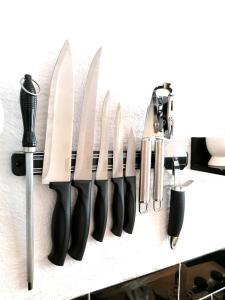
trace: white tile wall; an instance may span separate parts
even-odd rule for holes
[[[97,243],[90,236],[83,262],[77,262],[68,257],[63,268],[50,264],[47,257],[51,247],[50,232],[51,216],[55,199],[53,192],[41,184],[41,177],[35,177],[35,286],[32,292],[26,292],[25,253],[25,180],[12,175],[10,168],[10,157],[13,152],[21,149],[22,126],[19,107],[19,80],[26,73],[31,73],[41,86],[42,92],[39,98],[36,125],[39,151],[44,148],[49,87],[52,70],[61,47],[66,38],[70,38],[74,59],[76,89],[74,150],[76,146],[82,95],[85,78],[91,58],[99,46],[103,47],[96,122],[95,150],[99,147],[100,114],[103,97],[108,88],[111,92],[110,136],[112,136],[113,121],[116,104],[120,100],[124,110],[124,142],[126,143],[130,125],[134,127],[137,137],[137,148],[140,148],[140,142],[146,110],[153,88],[165,81],[171,82],[174,89],[175,113],[175,140],[181,141],[188,150],[191,136],[203,136],[225,132],[224,117],[224,71],[225,67],[224,18],[224,1],[181,1],[175,0],[143,1],[67,1],[24,0],[0,2],[1,15],[0,20],[1,35],[0,60],[0,99],[4,108],[5,118],[4,130],[0,138],[0,299],[8,300],[37,299],[55,300],[70,299],[76,296],[145,274],[160,268],[224,247],[225,243],[224,225],[225,197],[225,177],[197,172],[187,169],[184,173],[184,178],[192,178],[195,182],[187,191],[186,211],[185,220],[179,243],[175,251],[170,251],[166,230],[168,215],[168,202],[165,198],[163,210],[158,214],[151,211],[144,215],[137,214],[134,235],[124,234],[122,238],[117,238],[110,233],[110,219],[104,243]]]

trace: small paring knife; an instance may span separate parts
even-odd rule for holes
[[[111,230],[113,234],[120,237],[122,234],[124,222],[124,189],[123,166],[123,147],[122,130],[121,107],[119,103],[116,111],[115,128],[114,132],[113,151],[113,162],[112,181],[114,185],[114,190],[112,208],[112,215],[113,225]]]
[[[135,172],[136,156],[136,143],[134,133],[132,127],[129,134],[127,152],[126,166],[125,177],[125,202],[124,223],[123,228],[126,233],[132,234],[134,226],[136,214],[136,176]]]
[[[57,198],[52,218],[52,225],[51,229],[52,241],[52,250],[48,257],[51,262],[56,265],[63,266],[69,246],[71,211],[71,160],[72,146],[73,130],[74,108],[74,86],[73,67],[72,56],[69,43],[70,42],[66,41],[61,51],[54,69],[51,83],[48,110],[48,114],[44,158],[42,180],[42,184],[49,184],[49,187],[57,192]]]
[[[97,86],[101,53],[101,47],[95,55],[91,63],[85,84],[83,101],[79,134],[75,169],[74,178],[71,184],[78,190],[78,195],[72,216],[71,229],[71,244],[68,252],[71,257],[77,260],[82,260],[85,250],[87,242],[90,224],[91,199],[92,177],[93,146],[94,138],[95,116],[96,105]]]
[[[93,238],[98,241],[102,243],[104,236],[107,222],[108,206],[108,149],[109,145],[108,136],[108,105],[110,96],[108,91],[105,96],[102,110],[101,133],[101,143],[98,163],[95,183],[97,187],[97,192],[94,210],[94,230],[92,234]]]

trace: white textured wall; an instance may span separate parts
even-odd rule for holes
[[[10,168],[10,158],[13,151],[21,150],[22,126],[19,105],[19,80],[26,73],[30,73],[40,84],[42,92],[38,100],[38,109],[36,123],[36,130],[39,150],[43,150],[44,146],[49,88],[50,79],[57,56],[65,39],[70,38],[73,53],[76,85],[75,127],[74,149],[77,141],[80,108],[84,82],[91,58],[99,46],[103,47],[97,106],[95,149],[99,144],[99,122],[102,99],[108,88],[112,93],[110,122],[112,126],[116,103],[121,100],[124,110],[124,139],[126,143],[129,126],[133,125],[138,138],[137,148],[141,138],[145,113],[153,88],[165,81],[171,82],[174,88],[175,114],[176,121],[174,139],[180,140],[189,150],[190,136],[203,136],[225,132],[224,117],[224,89],[225,52],[224,35],[225,22],[223,1],[161,1],[40,1],[14,1],[0,2],[0,23],[1,32],[0,61],[0,99],[3,105],[5,114],[5,124],[3,133],[0,138],[0,299],[52,299],[57,300],[67,299],[135,277],[165,266],[224,247],[225,243],[224,225],[225,195],[224,177],[186,170],[183,176],[188,179],[193,178],[195,183],[187,192],[185,224],[176,251],[171,251],[166,234],[167,216],[167,199],[162,210],[158,215],[151,210],[147,215],[137,215],[134,235],[124,234],[121,239],[110,234],[110,219],[104,243],[99,243],[89,238],[83,262],[77,262],[68,257],[63,267],[55,267],[46,259],[51,247],[50,232],[51,216],[55,201],[54,193],[42,184],[39,176],[35,177],[35,286],[32,292],[26,291],[25,252],[25,179],[12,176]]]

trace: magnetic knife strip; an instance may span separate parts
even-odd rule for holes
[[[11,168],[14,175],[19,176],[25,176],[26,172],[25,153],[23,152],[14,152],[11,157]],[[43,164],[44,156],[44,152],[35,152],[33,160],[34,166],[34,175],[41,175],[42,173]],[[98,163],[99,151],[93,151],[93,158],[92,171],[96,171]],[[184,169],[187,165],[188,161],[188,157],[177,157],[180,165],[180,170]],[[108,151],[108,171],[112,170],[113,162],[113,151]],[[74,172],[75,168],[76,158],[76,151],[72,151],[71,168],[71,172]],[[165,157],[164,165],[166,169],[172,169],[172,158]],[[136,155],[136,169],[140,169],[141,157],[141,152],[137,150]],[[123,167],[125,170],[127,153],[125,150],[123,153]],[[152,152],[152,169],[154,166],[155,158],[155,154],[156,153]]]

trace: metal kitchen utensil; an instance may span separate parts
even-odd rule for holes
[[[78,194],[72,217],[71,230],[71,244],[68,252],[71,257],[77,260],[82,260],[86,246],[89,231],[90,221],[91,198],[92,176],[92,168],[93,150],[95,117],[96,103],[97,87],[101,50],[100,48],[95,55],[91,63],[87,77],[84,92],[79,133],[77,153],[74,177],[72,184],[77,190]]]
[[[136,211],[136,174],[135,170],[136,156],[136,143],[134,133],[132,128],[131,128],[128,139],[127,154],[126,164],[125,179],[125,200],[124,223],[123,228],[126,232],[131,234],[133,231],[135,221]]]
[[[154,89],[152,97],[152,101],[154,113],[154,126],[153,124],[155,135],[155,165],[154,172],[153,195],[153,207],[155,211],[159,211],[162,207],[163,195],[163,187],[164,165],[164,137],[170,138],[172,134],[173,130],[173,119],[172,114],[173,106],[172,102],[171,97],[172,90],[169,83],[165,83],[161,86],[159,86]],[[167,91],[168,95],[158,95],[157,93],[160,91],[164,91]]]
[[[66,41],[60,53],[53,72],[50,89],[47,124],[45,147],[43,168],[42,181],[43,184],[49,184],[50,189],[54,189],[57,194],[57,198],[52,218],[51,232],[52,238],[52,247],[51,252],[48,257],[51,262],[56,265],[63,266],[69,246],[70,230],[71,206],[71,171],[71,161],[73,130],[74,108],[74,81],[72,56],[69,43],[70,42]]]
[[[113,234],[121,237],[124,223],[124,189],[123,166],[123,134],[121,112],[121,107],[118,103],[116,114],[114,134],[113,149],[113,164],[112,179],[114,186],[114,190],[112,208],[112,213],[113,225],[111,230]]]
[[[182,188],[187,187],[193,183],[193,180],[189,180],[183,183],[180,182],[180,178],[176,175],[181,170],[179,162],[178,157],[184,157],[188,155],[183,148],[179,143],[173,142],[169,142],[166,148],[166,157],[172,158],[173,166],[173,170],[172,175],[173,173],[174,182],[173,186],[170,186],[171,190],[170,191],[170,207],[168,227],[167,231],[170,238],[170,243],[171,249],[175,249],[181,230],[183,225],[185,209],[185,192]]]
[[[109,145],[108,134],[108,105],[110,97],[108,91],[104,100],[102,112],[101,131],[101,143],[99,156],[95,183],[98,189],[97,192],[94,210],[94,230],[92,236],[98,241],[102,242],[104,237],[106,226],[107,221],[108,205],[108,149]]]
[[[33,154],[36,150],[37,143],[35,135],[35,123],[37,104],[37,94],[33,82],[31,75],[26,74],[21,82],[20,100],[20,104],[22,116],[24,130],[22,144],[23,145],[26,159],[26,237],[27,259],[27,276],[28,290],[32,290],[33,286],[34,260],[34,249],[33,226]]]
[[[151,161],[152,149],[155,149],[155,161],[153,191],[153,207],[156,212],[162,208],[163,192],[163,185],[164,163],[164,137],[169,138],[171,137],[173,130],[173,118],[172,114],[173,108],[171,97],[172,90],[169,83],[165,83],[161,86],[156,87],[153,91],[152,97],[147,112],[145,122],[144,132],[142,141],[141,160],[140,187],[139,210],[142,213],[146,211],[151,197]],[[166,91],[167,95],[158,95],[159,91]]]

